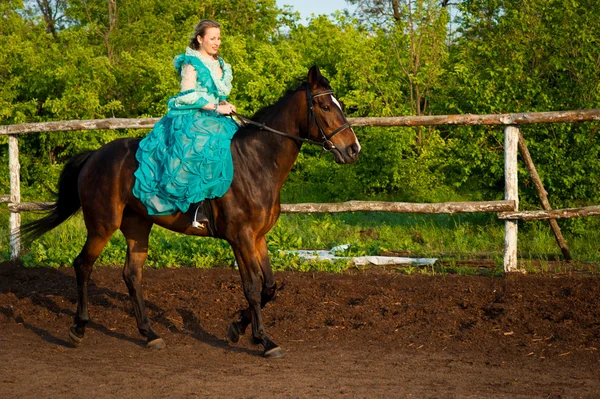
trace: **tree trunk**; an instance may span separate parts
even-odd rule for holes
[[[35,0],[42,14],[44,20],[46,24],[46,32],[52,34],[55,40],[57,38],[56,27],[56,12],[52,10],[52,5],[50,4],[50,0]]]

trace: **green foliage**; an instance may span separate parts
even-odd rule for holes
[[[317,64],[330,81],[348,116],[388,116],[471,113],[478,114],[600,108],[600,11],[595,1],[531,0],[465,0],[454,2],[459,12],[453,26],[456,34],[450,37],[448,3],[431,0],[395,1],[350,0],[362,10],[358,20],[339,13],[336,18],[316,17],[306,25],[299,24],[299,15],[288,8],[279,10],[274,0],[211,0],[199,1],[135,0],[117,2],[117,9],[108,9],[106,0],[61,1],[51,27],[33,1],[9,0],[0,3],[0,124],[115,117],[159,117],[165,113],[167,99],[178,91],[180,85],[171,60],[186,48],[196,22],[207,17],[218,20],[223,26],[222,56],[234,67],[234,88],[231,99],[242,113],[251,114],[273,102],[304,78],[309,67]],[[363,199],[429,202],[455,200],[495,200],[503,197],[503,135],[501,127],[462,127],[429,128],[355,128],[364,151],[356,164],[340,166],[314,148],[304,148],[282,192],[283,202],[319,202]],[[521,129],[554,208],[600,203],[600,145],[596,137],[599,123],[531,125]],[[23,200],[50,200],[65,160],[79,152],[98,147],[118,137],[144,136],[145,131],[136,130],[120,132],[104,131],[30,134],[19,137]],[[308,268],[295,258],[278,254],[277,248],[328,248],[341,243],[331,233],[348,234],[354,251],[368,253],[387,248],[415,248],[414,231],[408,229],[399,235],[387,220],[373,217],[384,225],[372,226],[384,240],[376,245],[355,237],[338,218],[297,218],[276,226],[268,238],[277,268]],[[179,264],[231,264],[233,256],[224,242],[177,237],[157,229],[151,247],[162,248],[151,253],[147,263],[156,267]],[[77,254],[45,243],[84,240],[75,231],[59,230],[35,244],[27,255],[26,264],[65,264]],[[483,242],[460,241],[461,235],[487,234],[470,225],[448,225],[433,217],[427,229],[450,228],[452,239],[439,232],[423,239],[433,248],[485,246]],[[524,167],[519,170],[521,208],[538,208],[539,199]],[[9,192],[6,136],[0,138],[0,194]],[[561,223],[576,237],[590,237],[595,221],[579,219]],[[121,237],[114,237],[102,262],[119,264],[123,255]],[[368,217],[359,223],[370,226]]]
[[[297,15],[277,8],[275,1],[225,0],[167,2],[163,0],[138,0],[119,3],[114,15],[107,12],[104,0],[92,0],[84,2],[67,2],[56,35],[51,34],[32,2],[11,1],[2,5],[3,19],[0,47],[0,123],[116,117],[163,116],[167,99],[178,91],[178,80],[170,61],[188,44],[193,27],[200,18],[216,18],[223,24],[223,55],[235,68],[233,99],[241,112],[250,114],[273,102],[302,77],[310,65],[318,64],[331,82],[350,116],[393,116],[432,112],[437,114],[539,111],[598,107],[600,80],[597,7],[586,10],[586,3],[536,0],[521,6],[520,2],[494,0],[461,1],[458,38],[452,44],[447,38],[448,12],[437,1],[400,2],[399,13],[386,22],[386,8],[369,8],[369,1],[357,1],[379,25],[367,25],[339,14],[336,21],[320,15],[305,26],[297,24]],[[409,201],[435,201],[448,198],[495,199],[502,195],[503,178],[502,129],[461,127],[443,130],[365,128],[356,130],[364,149],[360,162],[350,167],[331,166],[329,156],[318,157],[318,150],[305,149],[283,194],[287,201],[386,198]],[[597,124],[572,125],[531,126],[523,131],[554,206],[596,203],[600,196],[597,160],[600,150],[595,138]],[[119,136],[114,131],[26,135],[20,141],[24,199],[48,199],[63,163],[75,153],[101,145]],[[537,204],[537,197],[523,169],[522,205]],[[0,172],[0,190],[8,191],[6,173]],[[145,133],[134,130],[123,135],[136,137]],[[5,159],[5,146],[1,146],[0,159]]]
[[[348,249],[338,251],[337,256],[353,256],[380,255],[392,250],[409,250],[414,256],[440,258],[444,264],[431,267],[403,266],[398,269],[404,273],[481,273],[481,271],[458,266],[459,260],[472,257],[473,253],[487,253],[489,258],[496,260],[497,270],[501,269],[504,244],[504,224],[489,215],[466,215],[461,216],[433,215],[428,216],[360,212],[334,215],[282,215],[276,226],[267,236],[271,263],[274,270],[285,271],[317,271],[340,272],[356,266],[346,260],[331,262],[323,260],[308,261],[286,251],[301,249],[328,249],[349,243]],[[199,268],[220,267],[237,267],[230,246],[223,240],[185,236],[155,226],[151,234],[147,266],[157,268],[186,266]],[[35,241],[24,253],[22,260],[26,267],[58,267],[71,265],[84,244],[86,232],[81,216],[77,216]],[[532,222],[520,227],[519,240],[519,257],[525,262],[546,262],[561,255],[546,222]],[[600,263],[600,255],[596,244],[600,238],[599,220],[590,219],[586,229],[576,234],[567,232],[565,236],[574,257],[580,262]],[[122,265],[125,259],[126,247],[123,236],[117,232],[108,243],[96,265]],[[8,236],[5,232],[0,237],[0,262],[9,259]],[[8,224],[8,211],[0,209],[0,223]],[[26,220],[36,217],[28,213]]]
[[[453,73],[448,76],[451,82],[447,89],[447,108],[457,113],[496,113],[597,108],[600,102],[600,69],[597,61],[600,57],[600,28],[597,22],[600,17],[600,12],[593,1],[567,2],[560,0],[535,0],[526,2],[493,0],[479,0],[461,2],[460,38],[452,48],[451,62]],[[584,203],[598,203],[600,190],[599,182],[594,178],[598,173],[598,145],[595,135],[598,129],[598,124],[554,124],[529,126],[523,132],[553,206],[578,206]],[[465,176],[473,175],[485,177],[475,187],[465,186],[472,190],[496,191],[502,180],[501,133],[491,134],[487,129],[459,129],[451,138],[456,144],[447,154],[452,161],[448,164],[451,174]],[[538,203],[527,176],[523,175],[526,190],[522,191],[522,204]],[[477,151],[472,145],[480,146]]]

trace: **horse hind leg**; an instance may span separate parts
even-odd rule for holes
[[[73,265],[76,275],[78,304],[76,314],[74,318],[74,326],[69,329],[69,337],[72,343],[77,346],[82,342],[85,333],[86,327],[90,320],[88,310],[88,287],[89,279],[93,270],[93,266],[114,231],[106,231],[106,234],[97,234],[88,232],[88,236],[83,248],[79,255],[74,260]]]
[[[147,339],[146,347],[152,349],[160,350],[166,346],[165,342],[154,331],[151,326],[147,313],[144,301],[142,287],[142,275],[143,265],[146,259],[148,252],[148,243],[152,222],[138,214],[126,211],[121,226],[121,230],[126,238],[127,246],[127,252],[125,265],[123,271],[123,278],[127,286],[133,306],[139,332]]]

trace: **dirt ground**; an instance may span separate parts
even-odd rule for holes
[[[261,348],[252,344],[248,332],[236,346],[225,341],[227,327],[245,302],[236,270],[165,269],[145,271],[144,287],[151,320],[168,347],[162,351],[149,351],[137,330],[119,268],[96,268],[90,293],[90,312],[92,319],[83,343],[76,349],[66,339],[75,309],[75,285],[73,269],[26,269],[10,263],[0,264],[0,398],[197,398],[513,398],[600,398],[600,278],[580,275],[535,275],[496,277],[402,275],[382,268],[342,274],[276,273],[280,287],[276,299],[263,311],[270,336],[287,351],[285,358],[272,360],[261,358]]]

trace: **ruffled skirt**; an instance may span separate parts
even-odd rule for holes
[[[186,212],[192,204],[204,200],[223,196],[231,184],[233,177],[233,166],[230,148],[231,139],[238,129],[238,125],[233,120],[210,111],[196,110],[187,111],[171,111],[156,124],[153,129],[141,142],[136,154],[139,166],[135,173],[135,181],[133,193],[147,208],[149,215],[168,215],[178,211]]]

